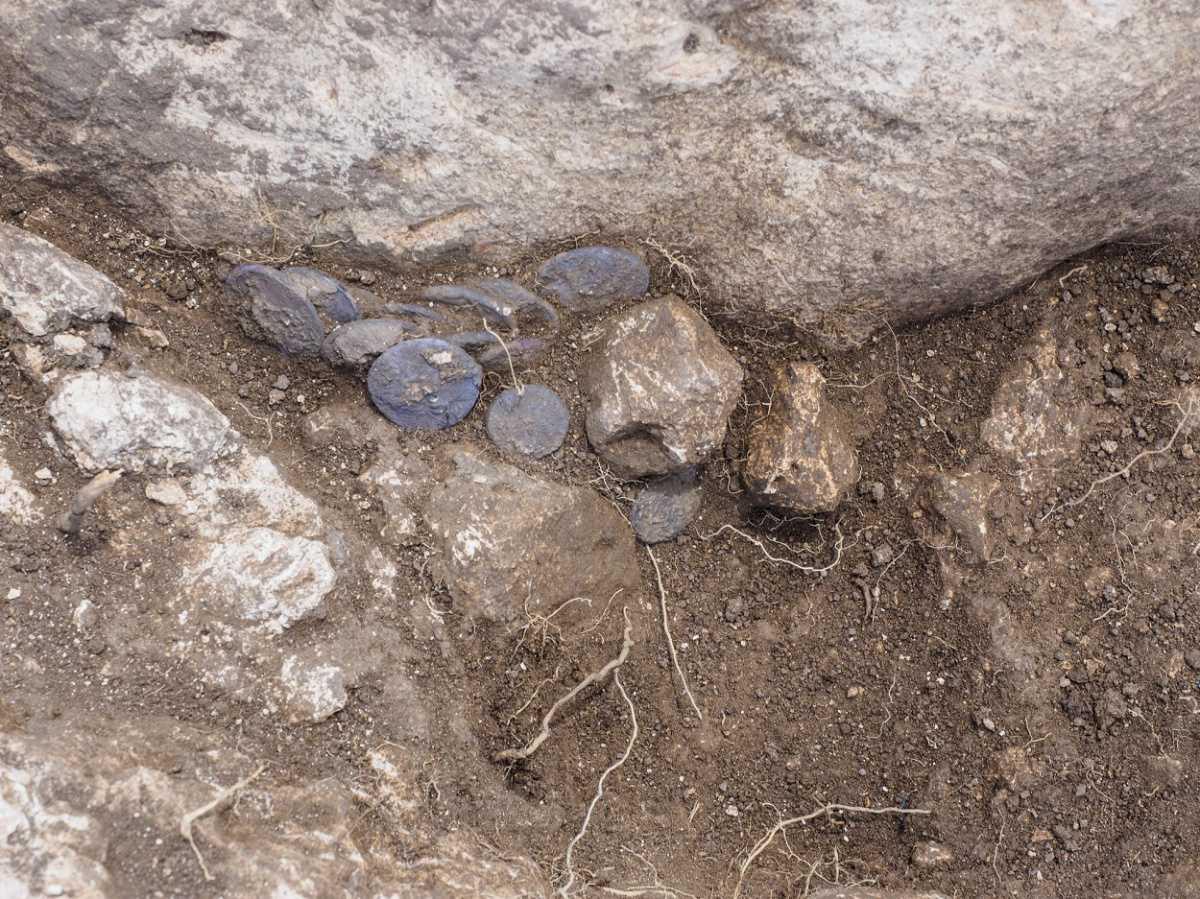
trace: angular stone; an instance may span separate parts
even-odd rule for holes
[[[16,227],[0,224],[0,315],[11,315],[29,335],[39,337],[61,331],[78,322],[98,322],[123,318],[123,292],[104,275],[39,237]]]
[[[826,396],[824,388],[825,379],[813,364],[793,361],[776,372],[770,412],[750,431],[748,456],[741,475],[753,501],[800,514],[827,512],[836,508],[860,477],[857,453],[844,428],[839,415]]]
[[[26,525],[33,524],[43,516],[34,496],[17,478],[13,469],[5,460],[2,447],[0,447],[0,531],[7,524]]]
[[[592,447],[619,475],[632,478],[667,474],[701,462],[724,440],[727,421],[740,396],[743,371],[700,315],[674,296],[642,303],[606,321],[602,336],[586,358],[580,380],[587,403],[586,428]]]
[[[407,545],[418,541],[418,500],[422,493],[432,482],[432,471],[429,465],[419,457],[401,452],[392,444],[381,449],[371,466],[359,476],[359,480],[370,486],[382,505],[387,521],[380,536],[389,542],[398,545]]]
[[[199,563],[184,572],[183,582],[192,593],[228,610],[234,619],[262,625],[269,633],[279,634],[299,620],[319,615],[326,595],[334,588],[337,579],[328,548],[321,542],[301,537],[293,537],[268,527],[233,528],[221,542],[214,544]]]
[[[179,506],[187,502],[187,494],[177,481],[169,479],[148,481],[144,490],[146,497],[152,501],[165,506]]]
[[[386,350],[413,336],[418,329],[414,323],[405,319],[383,318],[379,319],[361,319],[343,324],[334,329],[325,339],[322,346],[322,356],[333,365],[356,368],[367,365]]]
[[[336,279],[313,268],[298,266],[285,268],[281,272],[282,277],[294,290],[337,323],[351,322],[359,318],[359,310],[348,290]]]
[[[632,532],[623,517],[594,491],[534,478],[509,465],[494,462],[466,447],[452,447],[446,451],[450,469],[429,497],[423,514],[439,545],[438,570],[457,606],[464,614],[506,622],[525,620],[526,614],[548,616],[560,609],[553,622],[563,628],[596,620],[613,597],[617,607],[635,604],[641,580]]]
[[[191,389],[174,385],[145,374],[134,377],[110,371],[88,371],[65,378],[47,405],[51,420],[80,468],[88,472],[115,467],[137,472],[149,467],[201,469],[230,449],[236,436],[226,418],[207,399]]]
[[[930,870],[951,865],[955,859],[953,851],[949,848],[939,843],[930,841],[921,841],[914,846],[911,857],[914,867],[923,870]]]
[[[312,658],[306,658],[293,654],[286,657],[281,667],[280,680],[291,723],[319,723],[343,708],[348,700],[347,696],[344,671],[337,665]]]
[[[702,491],[695,472],[688,470],[647,484],[635,499],[630,515],[630,521],[639,540],[648,545],[674,539],[684,532],[700,510],[702,499]]]
[[[419,429],[443,429],[454,425],[470,412],[478,398],[482,377],[482,369],[464,350],[437,338],[422,338],[402,342],[380,355],[371,367],[368,376],[368,388],[372,401],[382,414],[400,427]]]
[[[953,534],[960,538],[979,561],[986,562],[991,560],[993,548],[993,538],[989,521],[989,504],[992,496],[999,487],[999,482],[991,476],[981,472],[958,474],[939,473],[932,476],[929,483],[929,507],[946,522]]]
[[[626,250],[603,246],[589,246],[563,252],[546,261],[539,270],[537,277],[538,286],[562,305],[575,312],[600,312],[615,302],[643,297],[649,287],[650,273],[647,265],[640,257]]]
[[[247,264],[236,267],[226,278],[225,285],[228,291],[247,300],[249,304],[243,323],[246,331],[252,337],[274,345],[287,355],[314,356],[319,354],[325,335],[325,329],[313,304],[294,288],[289,280],[276,270],[261,265]]]
[[[569,427],[569,413],[561,398],[551,389],[543,385],[525,385],[521,390],[511,388],[504,391],[494,400],[488,411],[486,426],[489,436],[503,450],[539,458],[554,452],[562,445]]]
[[[219,791],[253,774],[261,760],[244,753],[236,740],[218,728],[210,730],[162,715],[85,716],[67,709],[65,714],[12,723],[13,715],[0,719],[0,886],[4,899],[63,896],[72,899],[122,899],[151,894],[202,895],[203,871],[180,835],[180,814],[211,802]],[[336,778],[307,779],[278,764],[268,766],[239,792],[238,812],[207,815],[194,822],[193,834],[219,887],[212,894],[230,897],[284,897],[434,899],[487,896],[496,899],[526,899],[552,892],[536,865],[524,857],[499,855],[459,832],[446,833],[430,823],[417,785],[423,761],[417,748],[386,741],[371,754],[374,769],[370,784],[353,792]],[[183,845],[144,890],[127,865],[143,857],[128,841],[128,822],[133,819],[146,846]],[[382,852],[360,842],[354,828],[361,815],[357,800],[387,810],[398,840]]]
[[[1090,416],[1090,408],[1073,397],[1072,385],[1064,368],[1060,363],[1057,343],[1051,331],[1043,327],[1030,344],[1019,351],[1017,360],[1004,374],[992,400],[990,415],[980,426],[981,439],[994,451],[1018,469],[1018,485],[1023,492],[1030,492],[1048,483],[1056,470],[1077,454]]]

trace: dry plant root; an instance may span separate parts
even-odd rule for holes
[[[1054,506],[1040,518],[1043,522],[1057,511],[1072,508],[1081,504],[1089,498],[1097,488],[1119,477],[1127,476],[1135,465],[1143,459],[1163,454],[1169,452],[1188,423],[1197,412],[1192,401],[1186,409],[1178,403],[1166,403],[1179,410],[1181,417],[1168,441],[1159,448],[1140,451],[1121,468],[1091,482],[1085,492],[1077,498]]]
[[[656,558],[648,546],[647,551],[655,571],[660,598],[663,629],[672,662],[681,682],[683,690],[698,719],[703,721],[703,715],[690,689],[678,659],[676,649],[669,628],[666,595],[660,568]]]
[[[763,541],[729,524],[725,524],[713,533],[700,537],[705,541],[712,540],[727,530],[758,547],[763,554],[767,561],[787,565],[803,572],[814,574],[824,574],[834,569],[840,564],[845,546],[845,538],[839,526],[834,526],[837,537],[835,544],[835,554],[833,559],[827,566],[807,566],[793,560],[772,555],[766,547]]]
[[[114,471],[101,471],[85,484],[74,497],[68,509],[58,520],[58,529],[69,536],[76,536],[80,532],[84,517],[97,501],[119,481],[123,474],[122,468]]]
[[[573,853],[576,846],[587,833],[594,810],[604,795],[604,785],[607,778],[626,763],[630,756],[639,734],[639,728],[635,707],[620,679],[619,671],[614,671],[613,680],[626,704],[630,713],[631,727],[629,739],[625,749],[621,756],[607,768],[599,777],[595,794],[589,804],[580,829],[568,844],[565,856],[565,867],[567,878],[558,891],[559,896],[566,899],[576,878],[573,862]]]
[[[835,812],[881,815],[889,814],[904,815],[930,815],[930,811],[926,809],[911,809],[896,807],[873,808],[830,803],[804,815],[782,820],[776,823],[751,849],[745,858],[738,866],[738,878],[733,894],[733,899],[738,899],[746,873],[757,858],[768,849],[775,839],[789,827],[804,824],[822,816]]]
[[[208,868],[195,840],[192,828],[196,821],[218,810],[226,803],[234,799],[239,792],[260,776],[267,766],[263,763],[253,773],[227,788],[221,789],[211,801],[196,809],[183,815],[180,824],[180,832],[190,845],[201,867],[206,881],[211,881],[215,879]]]
[[[550,735],[550,726],[558,712],[590,685],[601,682],[611,673],[615,672],[626,660],[633,645],[631,622],[626,608],[624,612],[625,625],[621,649],[618,655],[599,669],[586,677],[567,693],[554,703],[544,717],[538,734],[524,747],[500,751],[493,757],[494,761],[511,763],[527,759],[535,753]]]

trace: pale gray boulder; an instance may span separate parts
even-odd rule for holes
[[[712,280],[713,306],[765,311],[840,336],[875,327],[875,316],[918,317],[993,299],[1064,258],[1108,240],[1164,226],[1195,226],[1199,204],[1200,67],[1180,63],[1196,53],[1194,9],[1174,0],[1126,0],[1103,4],[873,0],[755,3],[720,0],[555,0],[500,6],[483,16],[473,0],[259,4],[219,0],[152,5],[136,0],[9,0],[0,12],[0,65],[7,101],[0,113],[0,162],[27,177],[83,181],[121,202],[151,228],[198,243],[327,244],[362,258],[408,264],[465,252],[497,262],[526,259],[530,248],[600,230],[683,250]]]
[[[96,323],[123,318],[123,292],[104,275],[37,236],[16,227],[0,224],[0,317],[12,317],[30,337],[44,337],[61,331],[77,323]]]
[[[199,471],[234,447],[237,436],[227,419],[209,400],[193,390],[146,375],[135,377],[111,371],[87,371],[64,379],[46,406],[54,426],[81,470],[92,471],[115,468],[140,471],[148,467],[181,468]]]

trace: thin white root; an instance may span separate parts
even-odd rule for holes
[[[712,540],[726,530],[730,531],[758,547],[768,561],[787,565],[804,572],[815,574],[823,574],[837,567],[840,563],[843,552],[845,539],[839,526],[835,526],[836,537],[834,558],[827,566],[807,566],[790,559],[773,556],[762,541],[746,533],[731,525],[726,524],[721,526],[718,530],[700,538],[705,541]]]
[[[783,833],[788,827],[807,823],[819,817],[835,812],[881,815],[886,814],[911,815],[928,815],[931,811],[922,809],[909,809],[897,807],[873,808],[830,803],[802,816],[781,820],[756,843],[739,866],[739,873],[732,899],[738,899],[746,873],[755,860],[770,846],[776,837]]]
[[[1171,450],[1175,442],[1195,413],[1193,400],[1185,410],[1179,403],[1169,403],[1180,411],[1181,417],[1173,433],[1164,445],[1156,449],[1140,451],[1121,468],[1091,482],[1084,494],[1077,498],[1054,506],[1040,518],[1043,522],[1057,511],[1078,506],[1088,499],[1097,488],[1119,477],[1123,477],[1129,474],[1133,466],[1145,458],[1163,454]]]
[[[666,595],[660,568],[656,558],[650,548],[646,547],[647,552],[653,565],[655,571],[660,598],[663,629],[670,656],[676,672],[679,676],[683,690],[698,719],[703,721],[703,715],[690,689],[685,675],[679,662],[675,646],[669,628],[669,618],[666,600]]]
[[[542,680],[535,688],[528,700],[519,708],[506,719],[506,724],[510,724],[528,708],[533,703],[543,687],[547,684],[557,679],[561,670],[561,666],[557,665],[554,674]]]
[[[114,471],[102,471],[89,480],[76,494],[67,511],[59,518],[58,529],[69,536],[76,536],[80,532],[84,517],[97,501],[119,481],[123,474],[122,468]]]
[[[220,809],[226,803],[234,799],[239,792],[260,776],[267,766],[263,763],[253,773],[227,788],[221,789],[211,801],[183,816],[180,823],[180,832],[189,843],[201,867],[206,881],[213,881],[214,877],[210,872],[195,840],[192,828],[196,821]]]
[[[595,793],[588,807],[580,829],[568,845],[565,856],[565,867],[567,879],[558,891],[559,897],[567,898],[576,878],[573,864],[573,853],[576,846],[587,833],[594,810],[604,795],[604,783],[611,774],[624,765],[629,758],[639,734],[639,728],[635,707],[621,681],[618,671],[613,674],[613,679],[630,712],[631,728],[629,739],[623,754],[600,775]]]
[[[829,803],[807,814],[779,821],[754,845],[738,868],[738,880],[733,893],[733,899],[738,899],[745,875],[755,860],[772,844],[775,839],[789,827],[807,823],[819,817],[835,812],[881,815],[889,814],[904,815],[930,815],[930,811],[926,809],[911,809],[896,807],[873,808]]]
[[[517,762],[531,757],[550,736],[550,725],[559,711],[589,686],[602,681],[625,662],[633,645],[631,633],[632,627],[626,608],[624,612],[625,624],[622,644],[619,654],[601,668],[587,676],[566,694],[554,703],[544,717],[538,734],[523,748],[499,751],[494,757],[495,762]]]
[[[500,344],[505,353],[513,383],[513,387],[519,395],[524,393],[524,384],[518,378],[515,371],[515,367],[507,344],[501,336],[488,325],[486,318],[482,319],[484,330],[488,333],[495,337]]]

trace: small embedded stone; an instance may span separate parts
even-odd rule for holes
[[[376,319],[361,319],[343,324],[331,331],[322,344],[321,355],[332,365],[342,367],[360,367],[368,364],[383,352],[401,342],[414,336],[417,327],[410,321],[396,318],[380,318]]]

